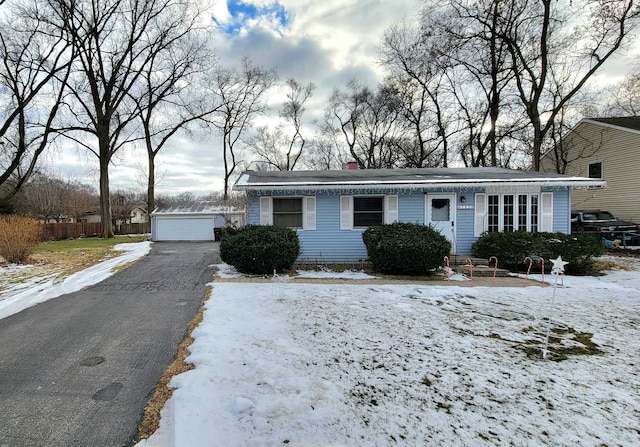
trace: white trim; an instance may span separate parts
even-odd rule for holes
[[[398,195],[385,195],[384,198],[384,214],[383,216],[385,224],[390,224],[398,221],[399,211]]]
[[[483,232],[487,231],[487,218],[488,214],[487,201],[487,194],[483,193],[475,193],[475,200],[474,223],[474,236],[479,237]]]
[[[544,232],[553,232],[553,193],[547,192],[540,194],[539,209],[539,231]]]
[[[316,196],[307,196],[303,198],[303,230],[316,230]]]
[[[268,196],[261,196],[259,202],[260,208],[259,213],[260,211],[260,225],[273,225],[273,214],[272,197]]]
[[[353,197],[351,196],[344,195],[340,197],[340,230],[353,230]]]

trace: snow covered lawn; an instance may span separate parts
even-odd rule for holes
[[[207,303],[204,321],[195,331],[189,359],[197,367],[171,380],[177,389],[163,411],[160,430],[140,446],[375,446],[398,445],[418,446],[533,445],[640,445],[640,271],[617,271],[600,278],[566,277],[563,288],[558,288],[552,322],[552,360],[541,360],[540,353],[553,287],[518,288],[301,284],[214,283],[212,296]]]

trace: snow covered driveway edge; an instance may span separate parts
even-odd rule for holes
[[[135,243],[125,243],[114,245],[113,250],[120,253],[114,257],[107,259],[84,270],[75,273],[61,280],[57,276],[44,278],[31,278],[29,287],[25,287],[23,283],[18,290],[9,289],[0,294],[0,320],[32,306],[69,293],[75,292],[91,285],[97,284],[112,275],[115,268],[141,258],[148,254],[151,248],[151,241],[146,241]]]

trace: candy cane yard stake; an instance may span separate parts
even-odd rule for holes
[[[547,328],[544,346],[542,351],[543,359],[546,359],[548,352],[548,342],[550,333],[551,323],[551,315],[553,314],[553,310],[555,302],[556,291],[557,289],[558,276],[564,274],[564,266],[568,264],[568,262],[562,260],[561,256],[558,256],[558,258],[551,261],[553,265],[551,272],[551,274],[555,276],[552,299],[551,305],[547,321]]]
[[[498,260],[496,256],[491,256],[488,261],[489,265],[490,264],[492,259],[495,260],[493,275],[492,282],[492,286],[495,286],[497,269],[498,267]]]

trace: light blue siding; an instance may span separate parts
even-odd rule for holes
[[[422,192],[415,192],[412,194],[399,195],[398,207],[399,209],[398,220],[402,222],[415,223],[423,225],[425,222],[425,194]]]
[[[260,225],[260,196],[287,196],[300,197],[316,195],[316,230],[297,230],[301,245],[301,251],[298,261],[312,263],[359,262],[367,259],[366,248],[362,240],[363,229],[340,230],[340,198],[341,194],[356,195],[363,195],[354,191],[309,191],[300,192],[279,191],[275,193],[250,191],[247,195],[247,224]],[[375,195],[398,194],[398,221],[425,224],[425,192],[456,192],[456,250],[458,254],[470,254],[473,243],[478,239],[474,235],[474,201],[476,192],[484,192],[484,188],[470,189],[455,189],[425,190],[413,190],[409,192],[402,192],[381,189],[372,191]],[[554,231],[570,233],[570,188],[555,188],[553,189],[542,189],[542,192],[554,192],[553,209],[554,213],[553,222]],[[465,196],[465,203],[460,202],[460,196]]]
[[[549,190],[543,188],[542,192],[554,192],[553,205],[553,231],[568,234],[571,232],[570,223],[570,218],[571,192],[570,188],[565,188],[553,190],[549,189]]]

